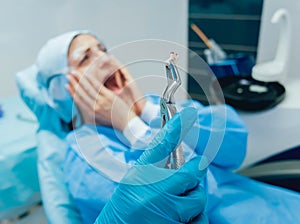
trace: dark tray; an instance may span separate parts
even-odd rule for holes
[[[225,102],[230,105],[237,109],[248,111],[256,111],[268,109],[273,107],[283,100],[285,96],[285,90],[284,86],[277,82],[263,82],[255,80],[251,76],[247,77],[235,76],[226,76],[218,80],[223,91]]]

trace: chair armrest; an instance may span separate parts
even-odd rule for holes
[[[284,160],[280,161],[275,161],[252,166],[238,171],[241,174],[260,181],[274,185],[283,187],[300,192],[300,160]]]

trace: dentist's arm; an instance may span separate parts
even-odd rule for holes
[[[195,148],[195,152],[200,155],[204,155],[215,165],[227,169],[235,169],[239,167],[245,158],[247,145],[247,137],[248,133],[244,123],[232,107],[225,105],[208,106],[204,107],[193,102],[193,106],[189,103],[184,107],[191,106],[196,107],[198,112],[198,120],[188,133],[184,141],[187,144],[192,148]]]

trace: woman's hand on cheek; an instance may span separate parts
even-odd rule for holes
[[[118,71],[120,74],[123,84],[123,88],[119,95],[130,107],[133,107],[133,109],[137,115],[140,115],[142,112],[146,102],[146,100],[142,91],[138,84],[132,77],[128,69],[124,67],[125,68],[122,68]]]
[[[102,86],[99,93],[98,99],[95,104],[95,112],[104,117],[106,121],[110,121],[113,127],[123,131],[126,126],[130,120],[136,116],[135,112],[132,109],[128,104],[124,102],[124,100],[119,97],[111,91],[104,86]],[[96,116],[99,117],[101,116]]]
[[[133,108],[133,110],[137,115],[141,114],[143,109],[146,102],[143,93],[137,83],[133,78],[128,69],[123,66],[113,55],[105,54],[97,59],[96,63],[94,63],[88,71],[89,75],[94,76],[97,80],[103,84],[114,75],[115,81],[113,86],[115,93],[122,99],[126,102],[129,107]]]
[[[98,81],[93,79],[85,75],[79,78],[77,75],[68,75],[69,84],[67,88],[72,96],[81,113],[83,117],[85,122],[89,123],[93,123],[99,125],[113,126],[113,127],[122,131],[126,126],[129,121],[136,116],[136,115],[126,103],[119,97],[111,91]]]

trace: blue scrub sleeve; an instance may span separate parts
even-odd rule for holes
[[[244,123],[233,108],[227,105],[220,105],[204,106],[194,101],[189,100],[181,106],[186,107],[192,107],[196,108],[198,114],[198,118],[194,125],[188,133],[184,140],[184,141],[190,148],[195,149],[196,154],[201,155],[205,155],[212,164],[221,168],[231,170],[238,168],[242,163],[246,154],[248,132]]]

